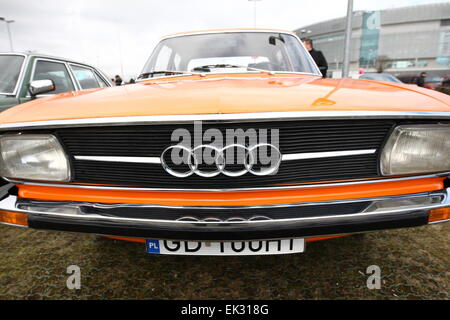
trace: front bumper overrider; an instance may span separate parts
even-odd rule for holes
[[[271,205],[241,206],[180,206],[133,204],[108,204],[85,202],[42,201],[19,198],[12,193],[6,193],[0,202],[0,212],[16,213],[26,216],[26,226],[36,229],[42,229],[79,232],[128,237],[182,240],[246,240],[322,236],[425,225],[430,223],[429,212],[434,209],[450,207],[449,188],[443,190],[420,193],[370,198]],[[436,222],[450,221],[442,219]]]

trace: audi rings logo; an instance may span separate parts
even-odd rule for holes
[[[204,144],[191,148],[181,145],[170,146],[163,151],[161,155],[161,163],[165,171],[174,176],[182,178],[195,174],[202,177],[213,177],[222,174],[232,177],[237,177],[249,173],[259,176],[275,174],[278,170],[282,156],[278,148],[272,144],[266,143],[260,143],[249,147],[239,144],[231,144],[221,148],[215,146],[210,144],[206,145]],[[171,157],[171,161],[166,160],[170,152]],[[184,165],[185,169],[179,168]]]
[[[204,129],[201,121],[194,121],[193,129],[181,128],[176,129],[172,132],[171,140],[174,144],[164,149],[160,156],[160,162],[164,170],[173,176],[181,178],[188,177],[194,174],[203,177],[214,177],[220,174],[231,177],[238,177],[248,173],[258,176],[277,174],[282,158],[279,148],[279,130],[274,128],[268,129],[236,128],[236,124],[231,124],[226,128],[212,128],[210,124]]]

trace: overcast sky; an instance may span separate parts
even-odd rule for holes
[[[11,25],[14,51],[32,51],[65,57],[89,63],[98,67],[111,76],[124,73],[124,81],[139,73],[155,45],[161,36],[172,33],[191,30],[233,27],[254,27],[254,3],[246,0],[69,0],[0,0],[0,17],[16,20]],[[257,27],[265,27],[292,30],[313,23],[344,16],[346,12],[347,0],[261,0],[256,2]],[[376,10],[414,5],[448,2],[448,0],[354,0],[354,10]],[[9,51],[9,44],[5,23],[0,21],[0,52]]]

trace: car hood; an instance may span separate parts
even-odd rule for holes
[[[450,112],[450,97],[434,91],[400,84],[356,79],[323,79],[313,76],[285,75],[245,75],[218,75],[173,77],[157,80],[144,81],[131,85],[66,93],[47,98],[39,99],[17,106],[0,114],[0,124],[22,122],[109,117],[164,115],[180,115],[300,111],[419,111]]]

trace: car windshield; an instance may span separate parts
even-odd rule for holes
[[[297,38],[290,34],[266,32],[233,32],[229,33],[213,33],[182,36],[165,39],[158,44],[143,70],[140,78],[146,78],[150,76],[163,76],[194,72],[213,73],[259,72],[265,71],[278,72],[292,72],[314,74],[318,74],[318,70],[314,62],[300,43]]]
[[[389,74],[384,74],[374,73],[372,74],[364,74],[360,76],[360,79],[372,80],[381,81],[387,81],[401,83],[401,81],[394,76],[393,76]]]
[[[0,55],[0,94],[5,94],[9,95],[14,94],[14,90],[18,81],[22,65],[25,58],[23,56],[15,55]]]

